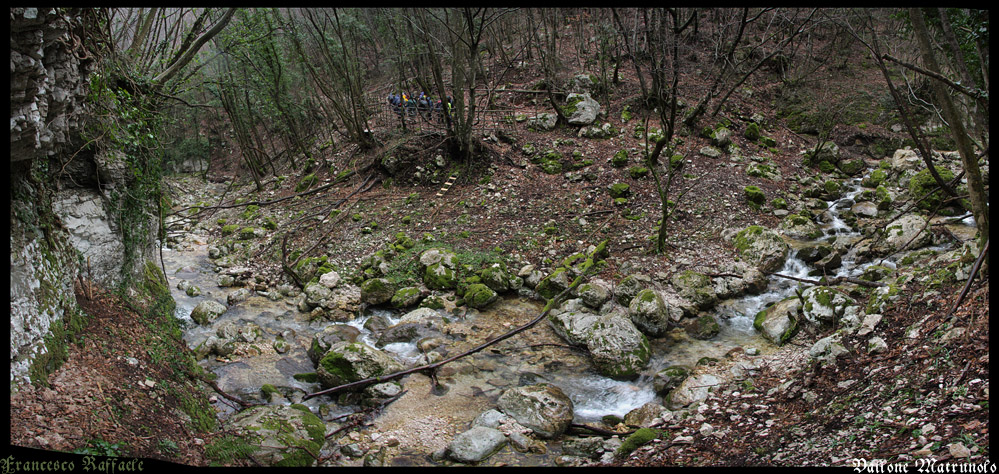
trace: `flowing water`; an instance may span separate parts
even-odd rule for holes
[[[712,340],[691,340],[670,344],[653,340],[653,359],[642,376],[628,382],[603,377],[593,370],[586,355],[566,346],[545,323],[456,364],[456,369],[440,378],[447,388],[444,394],[430,395],[429,378],[415,373],[403,380],[407,394],[388,407],[374,423],[380,430],[404,435],[413,429],[411,420],[423,416],[422,426],[439,419],[449,424],[412,452],[413,464],[426,464],[425,454],[443,446],[454,434],[466,430],[470,421],[482,411],[495,407],[496,400],[506,388],[543,381],[557,385],[573,399],[576,422],[591,422],[609,414],[620,416],[648,402],[659,401],[652,387],[652,374],[670,365],[694,366],[703,356],[719,359],[736,347],[755,348],[765,354],[776,348],[757,334],[752,325],[755,314],[770,304],[795,294],[798,281],[772,276],[765,292],[721,302],[714,310],[722,330]],[[233,306],[209,327],[200,326],[189,319],[192,308],[209,297],[222,302],[237,288],[217,288],[215,268],[207,256],[206,239],[190,235],[181,251],[162,249],[177,307],[177,318],[183,322],[185,341],[193,350],[228,322],[258,324],[263,334],[257,342],[241,345],[241,350],[228,360],[210,356],[201,362],[205,368],[217,374],[220,388],[246,398],[259,399],[262,384],[276,385],[290,402],[301,402],[302,395],[319,390],[318,384],[299,381],[293,375],[314,372],[314,367],[306,352],[313,336],[330,322],[308,322],[307,314],[298,312],[290,297],[275,301],[256,294]],[[537,316],[543,305],[518,297],[507,297],[498,301],[485,311],[470,311],[457,319],[452,334],[463,334],[472,339],[497,336]],[[842,209],[849,209],[860,190],[859,179],[848,182],[846,195],[830,204],[821,240],[845,249],[862,237],[839,218]],[[384,318],[391,325],[402,316],[402,312],[374,309],[347,323],[360,331],[359,340],[373,346],[377,337],[364,327],[369,318]],[[546,455],[518,453],[507,450],[491,459],[534,466],[546,462],[553,451]],[[405,366],[417,365],[420,355],[414,343],[399,343],[385,346]],[[328,419],[353,411],[357,407],[338,407],[319,397],[304,402]],[[794,256],[794,250],[779,273],[805,279],[814,269]],[[843,254],[836,276],[856,276],[863,272],[851,250]],[[202,296],[191,297],[175,287],[182,279],[202,289]],[[289,350],[280,354],[271,345],[279,336],[289,343]],[[232,412],[232,407],[221,407],[222,417]],[[815,243],[791,242],[794,248]]]

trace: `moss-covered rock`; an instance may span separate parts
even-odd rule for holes
[[[423,282],[428,288],[438,290],[445,290],[457,288],[458,281],[456,272],[442,261],[428,265],[424,271],[423,278]]]
[[[810,241],[818,238],[823,235],[821,228],[811,218],[798,214],[788,214],[781,222],[779,229],[783,234],[793,239]]]
[[[750,122],[747,126],[744,132],[744,137],[748,140],[753,141],[757,141],[761,136],[759,126],[756,122]]]
[[[360,342],[353,342],[342,341],[334,344],[320,360],[315,369],[321,386],[325,389],[369,378],[396,372],[402,370],[402,366],[386,353]]]
[[[248,449],[240,449],[242,455],[251,455],[254,462],[267,466],[293,467],[314,466],[325,441],[325,424],[304,405],[294,404],[289,406],[283,405],[273,405],[252,407],[233,416],[229,421],[241,442],[246,444]]]
[[[464,294],[463,298],[466,304],[470,307],[478,309],[483,309],[498,299],[497,293],[484,284],[477,283],[475,284],[469,285]]]
[[[352,326],[345,324],[334,324],[324,328],[324,329],[314,335],[307,352],[308,355],[313,364],[317,364],[333,345],[340,342],[347,342],[351,343],[355,342],[360,334],[360,330]]]
[[[805,319],[810,322],[816,324],[825,323],[829,324],[837,322],[839,318],[843,316],[847,306],[854,305],[856,301],[832,287],[822,286],[815,286],[807,289],[802,293],[802,313]]]
[[[690,337],[701,340],[707,340],[717,336],[720,331],[720,326],[717,320],[711,315],[706,314],[697,318],[689,319],[684,322],[684,328]]]
[[[257,238],[259,230],[253,227],[245,227],[240,230],[238,238],[240,240],[249,240]]]
[[[295,192],[299,193],[305,191],[315,184],[319,180],[314,173],[305,176],[298,182],[295,188]]]
[[[677,290],[680,296],[690,301],[697,309],[704,310],[708,309],[715,305],[718,299],[711,278],[704,274],[691,270],[686,270],[674,275],[671,279],[671,283]]]
[[[611,298],[611,291],[605,284],[591,281],[580,285],[576,288],[576,293],[582,300],[584,304],[592,308],[598,308]]]
[[[651,356],[650,346],[647,338],[639,330],[623,311],[609,313],[598,318],[585,338],[586,344],[594,364],[602,375],[613,378],[632,378],[638,375],[647,365]]]
[[[650,428],[640,428],[628,437],[615,452],[615,456],[621,458],[628,455],[639,447],[657,438],[660,434],[661,430]]]
[[[421,293],[420,289],[416,287],[404,287],[395,292],[390,301],[393,308],[403,308],[415,305],[420,302]]]
[[[660,395],[665,395],[678,386],[685,379],[691,374],[691,368],[685,366],[673,365],[660,370],[653,376],[653,387],[656,393]]]
[[[807,151],[805,154],[805,166],[819,167],[820,163],[828,163],[834,166],[840,159],[840,149],[833,141],[827,141],[822,143],[815,148]]]
[[[629,196],[631,192],[630,187],[627,183],[616,183],[608,187],[608,190],[611,198],[625,198]]]
[[[928,169],[924,169],[913,176],[908,183],[908,188],[910,196],[914,199],[919,199],[937,187],[937,183],[933,178]],[[945,196],[944,190],[939,189],[931,193],[926,198],[921,200],[917,205],[920,209],[931,210],[937,208]],[[948,183],[954,179],[954,174],[949,169],[937,167],[935,169],[944,182]]]
[[[558,268],[547,276],[540,280],[535,289],[542,298],[550,299],[567,289],[571,283],[569,277],[567,270],[564,268]]]
[[[505,265],[498,263],[494,263],[482,269],[479,274],[481,282],[497,293],[502,293],[510,290],[512,277],[507,271]]]
[[[756,186],[746,186],[744,189],[744,197],[753,209],[758,209],[766,203],[766,197],[760,188]]]
[[[872,171],[867,177],[863,178],[862,182],[862,186],[870,188],[876,188],[884,183],[887,178],[887,173],[882,169],[879,168]]]
[[[631,178],[637,180],[643,178],[649,174],[649,169],[643,166],[635,166],[629,169],[629,174]]]
[[[749,263],[756,266],[763,274],[772,274],[781,268],[786,260],[790,247],[781,237],[774,232],[761,226],[752,225],[734,234],[732,241],[741,258],[745,259]]]
[[[852,160],[841,160],[837,165],[838,169],[849,176],[855,176],[866,170],[866,162],[861,158],[857,158]]]
[[[198,304],[191,312],[191,318],[200,325],[209,325],[222,314],[227,310],[226,306],[214,300],[206,300]]]
[[[792,338],[797,332],[798,328],[799,312],[801,305],[800,299],[795,296],[792,296],[774,304],[757,313],[754,319],[754,328],[773,344],[782,345]]]
[[[669,330],[671,325],[669,308],[659,293],[649,289],[643,289],[631,301],[628,308],[629,315],[636,327],[644,333],[654,337],[662,336]]]
[[[611,165],[616,168],[621,168],[625,167],[629,163],[629,159],[627,150],[622,149],[617,151],[611,159]]]
[[[373,305],[377,305],[391,301],[396,291],[391,282],[384,278],[372,278],[364,281],[360,286],[361,292],[361,301]]]

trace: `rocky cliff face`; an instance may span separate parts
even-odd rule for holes
[[[66,319],[77,308],[72,285],[78,274],[89,266],[93,279],[108,286],[119,281],[122,271],[123,244],[107,196],[107,191],[117,186],[127,186],[127,173],[122,160],[111,153],[77,152],[81,147],[80,133],[83,125],[89,76],[94,66],[94,60],[81,39],[85,34],[79,9],[11,8],[11,133],[10,137],[11,267],[11,389],[29,380],[37,382],[58,365],[64,355],[64,330]]]

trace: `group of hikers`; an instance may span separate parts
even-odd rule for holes
[[[391,110],[401,117],[402,115],[414,116],[418,114],[428,120],[436,120],[442,123],[445,121],[445,117],[451,115],[453,105],[452,98],[449,96],[444,100],[439,99],[435,100],[421,91],[416,97],[403,92],[396,94],[390,94],[387,99]]]

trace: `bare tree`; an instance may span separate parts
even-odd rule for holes
[[[972,143],[967,133],[962,115],[957,109],[945,83],[934,78],[931,82],[938,102],[951,130],[951,134],[955,141],[966,173],[972,210],[979,233],[979,245],[982,249],[989,238],[988,204],[977,157]],[[925,66],[930,72],[940,74],[941,69],[930,42],[930,36],[926,26],[922,11],[918,8],[910,8],[909,12],[914,34],[917,40]]]

